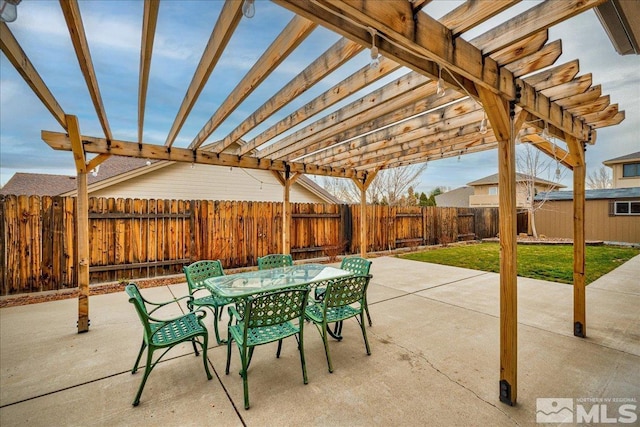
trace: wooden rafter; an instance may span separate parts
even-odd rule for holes
[[[352,125],[354,121],[347,120],[359,115],[361,121],[363,113],[380,114],[381,109],[386,107],[386,112],[392,111],[391,103],[397,106],[396,97],[406,100],[409,93],[412,98],[423,95],[425,90],[419,91],[431,80],[415,72],[411,72],[401,77],[336,111],[316,121],[262,150],[261,155],[276,158],[284,157],[301,148],[328,137]]]
[[[400,65],[386,58],[382,58],[378,68],[372,69],[368,64],[356,72],[332,87],[300,108],[249,141],[242,148],[241,153],[246,153],[264,144],[289,129],[297,125],[317,113],[333,105],[349,96],[361,89],[400,68]]]
[[[527,77],[524,80],[536,88],[536,90],[541,90],[571,81],[579,73],[579,64],[577,60],[569,62],[535,74]]]
[[[506,65],[505,68],[511,71],[515,77],[518,77],[538,71],[555,63],[562,53],[562,45],[561,40],[557,40],[546,45],[538,51],[527,56],[512,62]]]
[[[548,40],[548,30],[542,30],[518,42],[512,44],[490,55],[496,62],[502,66],[532,54],[540,50]]]
[[[362,50],[362,46],[343,37],[314,61],[305,69],[242,122],[228,135],[212,147],[212,151],[218,152],[223,150],[261,123],[288,103],[300,95],[337,68],[342,65]],[[242,149],[240,154],[244,154],[252,149],[247,145]]]
[[[240,104],[247,97],[261,84],[280,63],[286,59],[291,52],[316,28],[317,24],[299,16],[295,16],[285,28],[233,90],[207,122],[189,146],[190,149],[197,149]],[[223,151],[218,148],[217,152]]]
[[[91,57],[77,0],[60,0],[61,9],[65,18],[73,46],[83,75],[98,118],[101,124],[105,137],[109,140],[113,139],[104,107]]]
[[[455,37],[481,24],[489,19],[519,2],[521,0],[476,0],[474,1],[467,1],[442,17],[439,21],[450,29],[453,37]]]
[[[143,18],[143,22],[141,46],[139,80],[138,103],[138,141],[140,144],[143,140],[145,109],[148,83],[157,19],[160,1],[158,0],[144,1]]]
[[[556,24],[597,6],[607,0],[563,0],[562,2],[550,1],[543,2],[529,9],[473,39],[471,43],[476,46],[482,46],[483,54],[490,54],[499,50],[506,46],[523,39],[543,29],[547,29]]]
[[[67,128],[65,113],[25,53],[16,40],[6,23],[0,21],[0,47],[2,51],[24,80],[53,116],[65,130]]]
[[[222,9],[220,15],[215,25],[193,77],[165,142],[165,146],[171,146],[175,140],[186,119],[198,98],[241,19],[242,15],[242,1],[226,1]]]

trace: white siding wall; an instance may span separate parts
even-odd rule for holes
[[[197,165],[192,169],[189,164],[181,163],[175,163],[165,167],[105,188],[90,192],[90,196],[95,197],[172,199],[236,200],[245,201],[283,201],[283,187],[271,172],[260,170],[247,170],[217,166]],[[325,201],[297,183],[291,187],[290,202],[303,203],[321,203]]]

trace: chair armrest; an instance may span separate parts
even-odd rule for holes
[[[228,311],[230,319],[229,320],[229,324],[231,324],[233,319],[233,317],[236,317],[238,319],[242,319],[242,318],[235,307],[236,306],[228,306]]]
[[[192,295],[188,295],[181,297],[172,299],[172,300],[160,303],[156,303],[146,300],[144,302],[157,306],[148,312],[150,314],[161,308],[165,306],[173,303],[177,303],[182,300],[187,299],[191,302],[195,299]]]
[[[206,317],[207,313],[202,309],[201,309],[190,312],[175,317],[163,319],[155,318],[151,316],[148,316],[148,319],[155,322],[160,323],[167,324],[193,314],[197,314],[195,315],[200,319],[202,319]]]

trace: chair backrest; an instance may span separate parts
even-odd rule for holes
[[[308,286],[303,288],[291,288],[250,297],[246,301],[244,316],[244,321],[248,328],[255,328],[280,324],[303,316],[307,301],[309,290]]]
[[[360,302],[362,306],[371,275],[356,275],[338,279],[330,283],[329,283],[323,302],[325,308],[345,306],[358,302]]]
[[[271,254],[258,258],[258,270],[264,270],[282,267],[291,266],[293,265],[293,260],[291,254]]]
[[[204,280],[208,278],[221,276],[225,274],[221,262],[218,260],[203,260],[192,263],[188,266],[184,266],[183,270],[185,274],[189,288],[189,292],[192,293],[196,290],[204,288]]]
[[[341,263],[341,269],[346,270],[358,275],[368,275],[369,273],[372,262],[364,258],[360,257],[344,257]]]
[[[144,299],[140,293],[138,288],[135,283],[129,283],[125,288],[126,293],[129,295],[129,302],[133,304],[144,329],[145,340],[149,338],[152,334],[149,320],[149,316]]]

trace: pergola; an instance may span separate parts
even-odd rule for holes
[[[110,128],[77,0],[59,0],[76,55],[104,135],[82,135],[77,117],[63,110],[5,23],[0,23],[1,49],[65,132],[42,131],[42,139],[53,149],[73,152],[78,178],[78,240],[79,332],[88,332],[89,260],[87,173],[111,155],[267,170],[271,170],[284,186],[283,248],[289,251],[289,187],[302,173],[352,179],[359,188],[364,219],[367,188],[380,170],[497,148],[499,163],[500,265],[500,400],[513,406],[517,397],[517,319],[515,138],[561,160],[573,173],[574,215],[574,336],[586,337],[584,204],[585,200],[585,144],[595,144],[597,128],[619,124],[625,116],[588,74],[580,74],[578,60],[556,65],[563,48],[560,40],[548,42],[548,28],[598,5],[605,0],[544,1],[472,39],[464,38],[468,31],[514,6],[519,0],[468,0],[437,20],[422,11],[431,0],[273,0],[276,4],[293,12],[293,18],[185,148],[173,144],[239,24],[245,8],[253,6],[253,0],[226,0],[163,145],[143,141],[146,97],[160,0],[145,1],[141,36],[138,101],[138,139],[133,142],[115,139]],[[234,123],[234,130],[213,144],[202,144],[273,71],[320,25],[343,37],[282,87],[268,87],[273,96],[243,120]],[[377,68],[367,64],[290,114],[277,116],[277,112],[366,48],[381,54]],[[408,68],[405,74],[334,111],[329,108],[403,67]],[[242,138],[272,116],[280,120],[251,139]],[[366,220],[362,220],[361,253],[366,254]],[[234,143],[241,145],[238,151],[229,151]]]

